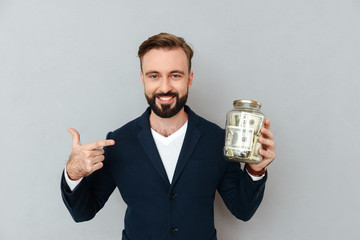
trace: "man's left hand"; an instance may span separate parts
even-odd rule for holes
[[[269,119],[265,119],[264,125],[261,129],[261,134],[263,135],[259,137],[259,141],[262,145],[262,147],[259,151],[259,153],[262,157],[262,161],[256,164],[249,164],[251,168],[255,171],[260,171],[267,167],[275,158],[275,143],[273,138],[273,134],[270,130],[270,121]]]

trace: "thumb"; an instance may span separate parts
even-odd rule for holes
[[[76,130],[72,128],[68,128],[67,130],[71,133],[73,140],[73,146],[76,145],[81,145],[80,139],[80,135],[77,130]]]

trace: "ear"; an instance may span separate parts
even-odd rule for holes
[[[144,78],[143,73],[144,72],[140,71],[140,75],[142,84],[144,87]]]
[[[189,74],[188,83],[188,88],[190,88],[192,84],[193,78],[193,74],[192,70]]]

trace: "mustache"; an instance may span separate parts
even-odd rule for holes
[[[155,98],[158,97],[168,96],[177,97],[178,99],[179,95],[179,94],[175,92],[169,92],[165,93],[157,93],[153,94],[154,99]]]

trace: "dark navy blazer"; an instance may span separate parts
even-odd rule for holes
[[[185,137],[172,182],[170,183],[153,139],[149,123],[150,108],[143,115],[107,135],[107,139],[114,139],[116,144],[105,148],[105,154],[104,167],[83,179],[79,185],[71,192],[66,183],[63,175],[61,183],[62,196],[65,204],[73,218],[77,222],[91,220],[102,207],[117,186],[127,206],[125,217],[125,227],[122,240],[157,240],[170,239],[193,240],[216,240],[216,231],[214,225],[214,197],[217,189],[224,202],[233,215],[242,220],[247,221],[252,217],[262,200],[267,176],[258,182],[253,182],[246,172],[241,171],[240,164],[225,161],[223,157],[224,130],[212,123],[196,115],[189,107],[185,106],[185,110],[188,114],[188,126]]]

